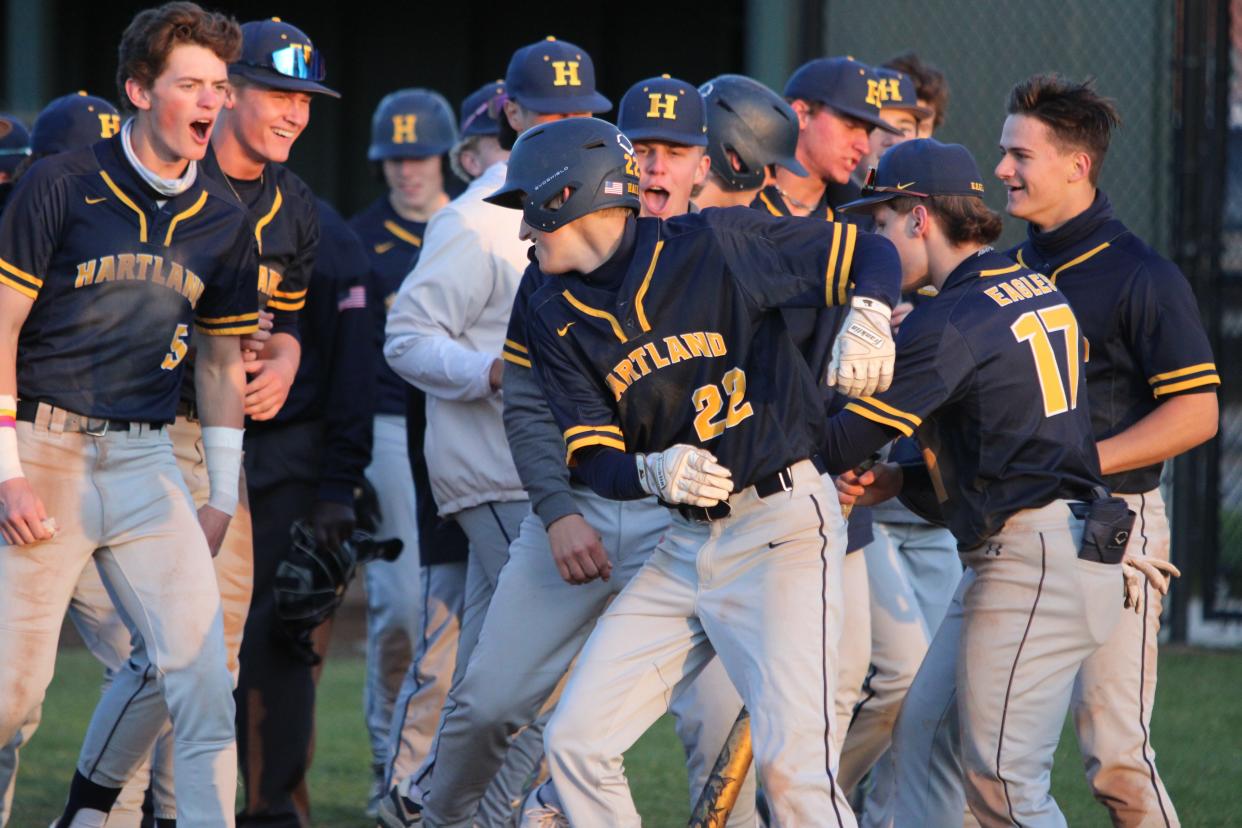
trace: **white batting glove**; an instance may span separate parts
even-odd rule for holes
[[[850,397],[863,397],[887,390],[892,383],[895,347],[891,326],[892,311],[885,303],[868,297],[854,296],[851,301],[851,309],[834,343],[832,357],[826,379],[827,385]]]
[[[712,454],[700,448],[684,444],[679,444],[657,453],[637,455],[637,466],[640,484],[645,491],[658,497],[667,503],[711,507],[726,499],[734,489],[730,470],[720,465]]]
[[[1166,594],[1173,578],[1181,576],[1180,570],[1172,563],[1147,557],[1125,554],[1122,560],[1124,584],[1124,608],[1133,608],[1136,614],[1142,614],[1142,598],[1144,581],[1163,595]]]

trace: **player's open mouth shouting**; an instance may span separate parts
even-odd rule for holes
[[[205,146],[209,141],[212,128],[214,123],[214,119],[200,118],[190,123],[191,130],[197,143]]]
[[[647,214],[658,217],[663,217],[669,201],[670,194],[666,189],[660,186],[653,186],[642,189],[641,193],[644,209]]]

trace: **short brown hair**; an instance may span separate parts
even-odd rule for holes
[[[934,218],[950,242],[957,246],[973,243],[978,244],[990,244],[1000,236],[1004,225],[1000,215],[988,207],[981,198],[970,196],[932,196],[924,198],[909,196],[901,196],[882,203],[901,215],[908,214],[918,205],[923,205]]]
[[[925,102],[934,108],[933,127],[938,128],[945,122],[949,100],[949,87],[944,73],[937,67],[923,62],[915,52],[911,51],[893,57],[883,64],[883,68],[891,69],[904,73],[912,79],[916,88],[916,98]]]
[[[192,44],[202,46],[212,51],[226,63],[233,63],[240,57],[242,41],[241,28],[232,16],[206,11],[193,2],[178,1],[142,11],[135,16],[123,34],[118,51],[117,87],[122,108],[132,111],[133,106],[124,87],[130,77],[148,89],[163,71],[168,57],[175,45]]]
[[[1091,159],[1090,182],[1095,185],[1110,142],[1111,130],[1121,125],[1121,119],[1114,101],[1097,93],[1090,78],[1082,83],[1077,83],[1053,74],[1036,74],[1017,84],[1010,93],[1006,111],[1011,115],[1026,115],[1037,119],[1046,125],[1052,133],[1053,141],[1062,149],[1076,149],[1086,152]]]

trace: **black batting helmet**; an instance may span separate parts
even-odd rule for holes
[[[550,232],[587,214],[610,207],[626,207],[639,211],[637,167],[630,140],[612,124],[596,118],[570,118],[533,127],[521,134],[515,143],[509,160],[506,180],[503,186],[484,200],[505,207],[523,210],[525,222],[531,227]],[[572,192],[560,206],[549,205],[567,186]]]
[[[725,74],[704,83],[700,88],[706,103],[708,148],[712,172],[729,188],[740,191],[761,188],[765,178],[765,168],[771,164],[779,165],[802,177],[808,174],[796,158],[799,125],[797,115],[789,104],[775,92],[757,81],[741,75]]]

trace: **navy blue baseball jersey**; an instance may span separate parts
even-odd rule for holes
[[[247,433],[256,434],[297,422],[322,421],[325,425],[320,464],[318,499],[353,504],[353,490],[360,482],[371,457],[375,364],[381,359],[374,337],[367,290],[369,263],[359,239],[330,205],[317,198],[317,221],[323,241],[314,263],[305,307],[298,313],[302,349],[296,377],[284,405],[272,420],[248,424]]]
[[[812,376],[817,380],[824,403],[824,416],[830,416],[841,410],[849,398],[827,385],[825,380],[834,344],[849,311],[848,305],[814,308],[784,308],[781,312],[790,335],[796,347],[806,361]],[[874,540],[872,512],[869,507],[855,507],[847,519],[847,551],[858,552]],[[762,212],[776,216],[792,216],[784,196],[774,184],[761,190],[749,206]],[[835,213],[828,205],[826,191],[824,201],[807,217],[833,220]],[[858,214],[840,214],[838,219],[857,224]]]
[[[680,443],[707,447],[732,473],[738,490],[818,451],[823,431],[822,403],[816,382],[791,342],[777,308],[844,304],[851,292],[891,303],[897,295],[900,265],[891,243],[847,225],[808,219],[778,219],[741,206],[685,215],[665,221],[638,218],[626,230],[633,237],[624,259],[589,275],[571,274],[546,280],[529,303],[528,327],[531,361],[567,443],[568,461],[583,449],[599,446],[624,452],[658,451]]]
[[[382,343],[385,318],[405,277],[411,272],[421,248],[426,222],[411,222],[398,215],[385,194],[349,220],[350,226],[363,242],[370,262],[373,288],[377,302],[377,337]],[[378,413],[400,415],[405,413],[407,385],[388,365],[386,361],[382,360],[378,372],[376,409]]]
[[[958,266],[943,284],[939,295],[913,310],[899,329],[893,385],[885,392],[851,401],[830,423],[828,468],[835,473],[851,468],[897,435],[918,436],[942,512],[961,549],[973,548],[1000,530],[1009,517],[1021,510],[1041,507],[1057,499],[1088,499],[1094,486],[1102,485],[1085,387],[1081,332],[1065,296],[1045,278],[987,247]]]
[[[42,159],[22,178],[0,223],[0,282],[34,301],[18,340],[18,396],[43,401],[88,416],[135,421],[173,421],[192,325],[201,335],[249,334],[257,329],[257,259],[253,232],[244,211],[227,190],[202,174],[186,192],[165,201],[145,184],[123,155],[119,135],[88,148]]]
[[[1026,242],[1010,252],[1023,265],[1046,275],[1064,295],[1075,312],[1085,339],[1086,379],[1094,436],[1099,440],[1120,433],[1153,411],[1163,400],[1178,394],[1212,392],[1221,381],[1190,285],[1175,265],[1157,253],[1114,218],[1106,197],[1100,192],[1093,207],[1052,233],[1038,233],[1032,229]],[[1158,486],[1162,463],[1109,476],[1105,480],[1115,493],[1148,492]]]
[[[294,173],[280,164],[268,163],[259,179],[249,181],[230,178],[221,169],[211,148],[200,164],[200,172],[210,176],[239,199],[249,214],[259,255],[258,293],[261,307],[273,313],[273,331],[298,335],[297,312],[304,307],[319,240],[320,233],[315,197],[309,187]]]

